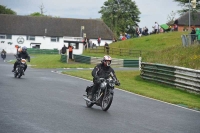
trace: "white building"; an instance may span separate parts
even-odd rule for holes
[[[28,48],[51,49],[61,49],[65,43],[66,47],[69,44],[65,41],[79,41],[79,42],[83,41],[83,35],[90,39],[93,43],[97,44],[97,37],[101,37],[102,41],[101,42],[101,46],[104,46],[105,42],[110,43],[112,42],[113,34],[112,32],[106,25],[103,21],[91,19],[79,19],[63,18],[41,17],[24,16],[0,14],[0,50],[5,49],[9,53],[16,53],[15,45],[24,46]],[[83,42],[78,44],[74,44],[75,49],[73,51],[74,54],[82,54],[83,50]]]

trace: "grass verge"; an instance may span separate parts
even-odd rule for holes
[[[121,84],[118,88],[141,95],[156,99],[170,103],[186,107],[200,111],[200,95],[195,94],[186,92],[187,91],[177,89],[167,85],[160,84],[153,82],[141,79],[139,75],[140,75],[140,72],[138,71],[116,71],[116,74]],[[62,73],[70,75],[80,77],[85,79],[92,80],[91,71],[85,70],[83,71],[67,71]],[[127,75],[129,75],[129,78],[127,78]]]

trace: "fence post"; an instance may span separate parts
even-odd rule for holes
[[[139,57],[139,70],[141,70],[141,65],[142,57]]]

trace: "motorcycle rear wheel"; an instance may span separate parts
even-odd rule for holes
[[[104,98],[103,96],[102,103],[101,107],[103,111],[107,111],[110,107],[112,103],[113,99],[113,95],[111,93],[110,95],[106,95]]]

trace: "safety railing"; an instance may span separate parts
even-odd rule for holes
[[[198,40],[198,38],[196,34],[190,34],[186,35],[181,35],[182,43],[183,46],[186,47],[190,45],[196,44],[200,44],[200,40]]]
[[[182,67],[172,66],[165,65],[161,64],[157,64],[141,62],[141,77],[144,79],[155,81],[166,84],[174,86],[178,88],[193,92],[200,93],[200,70],[196,70]]]

